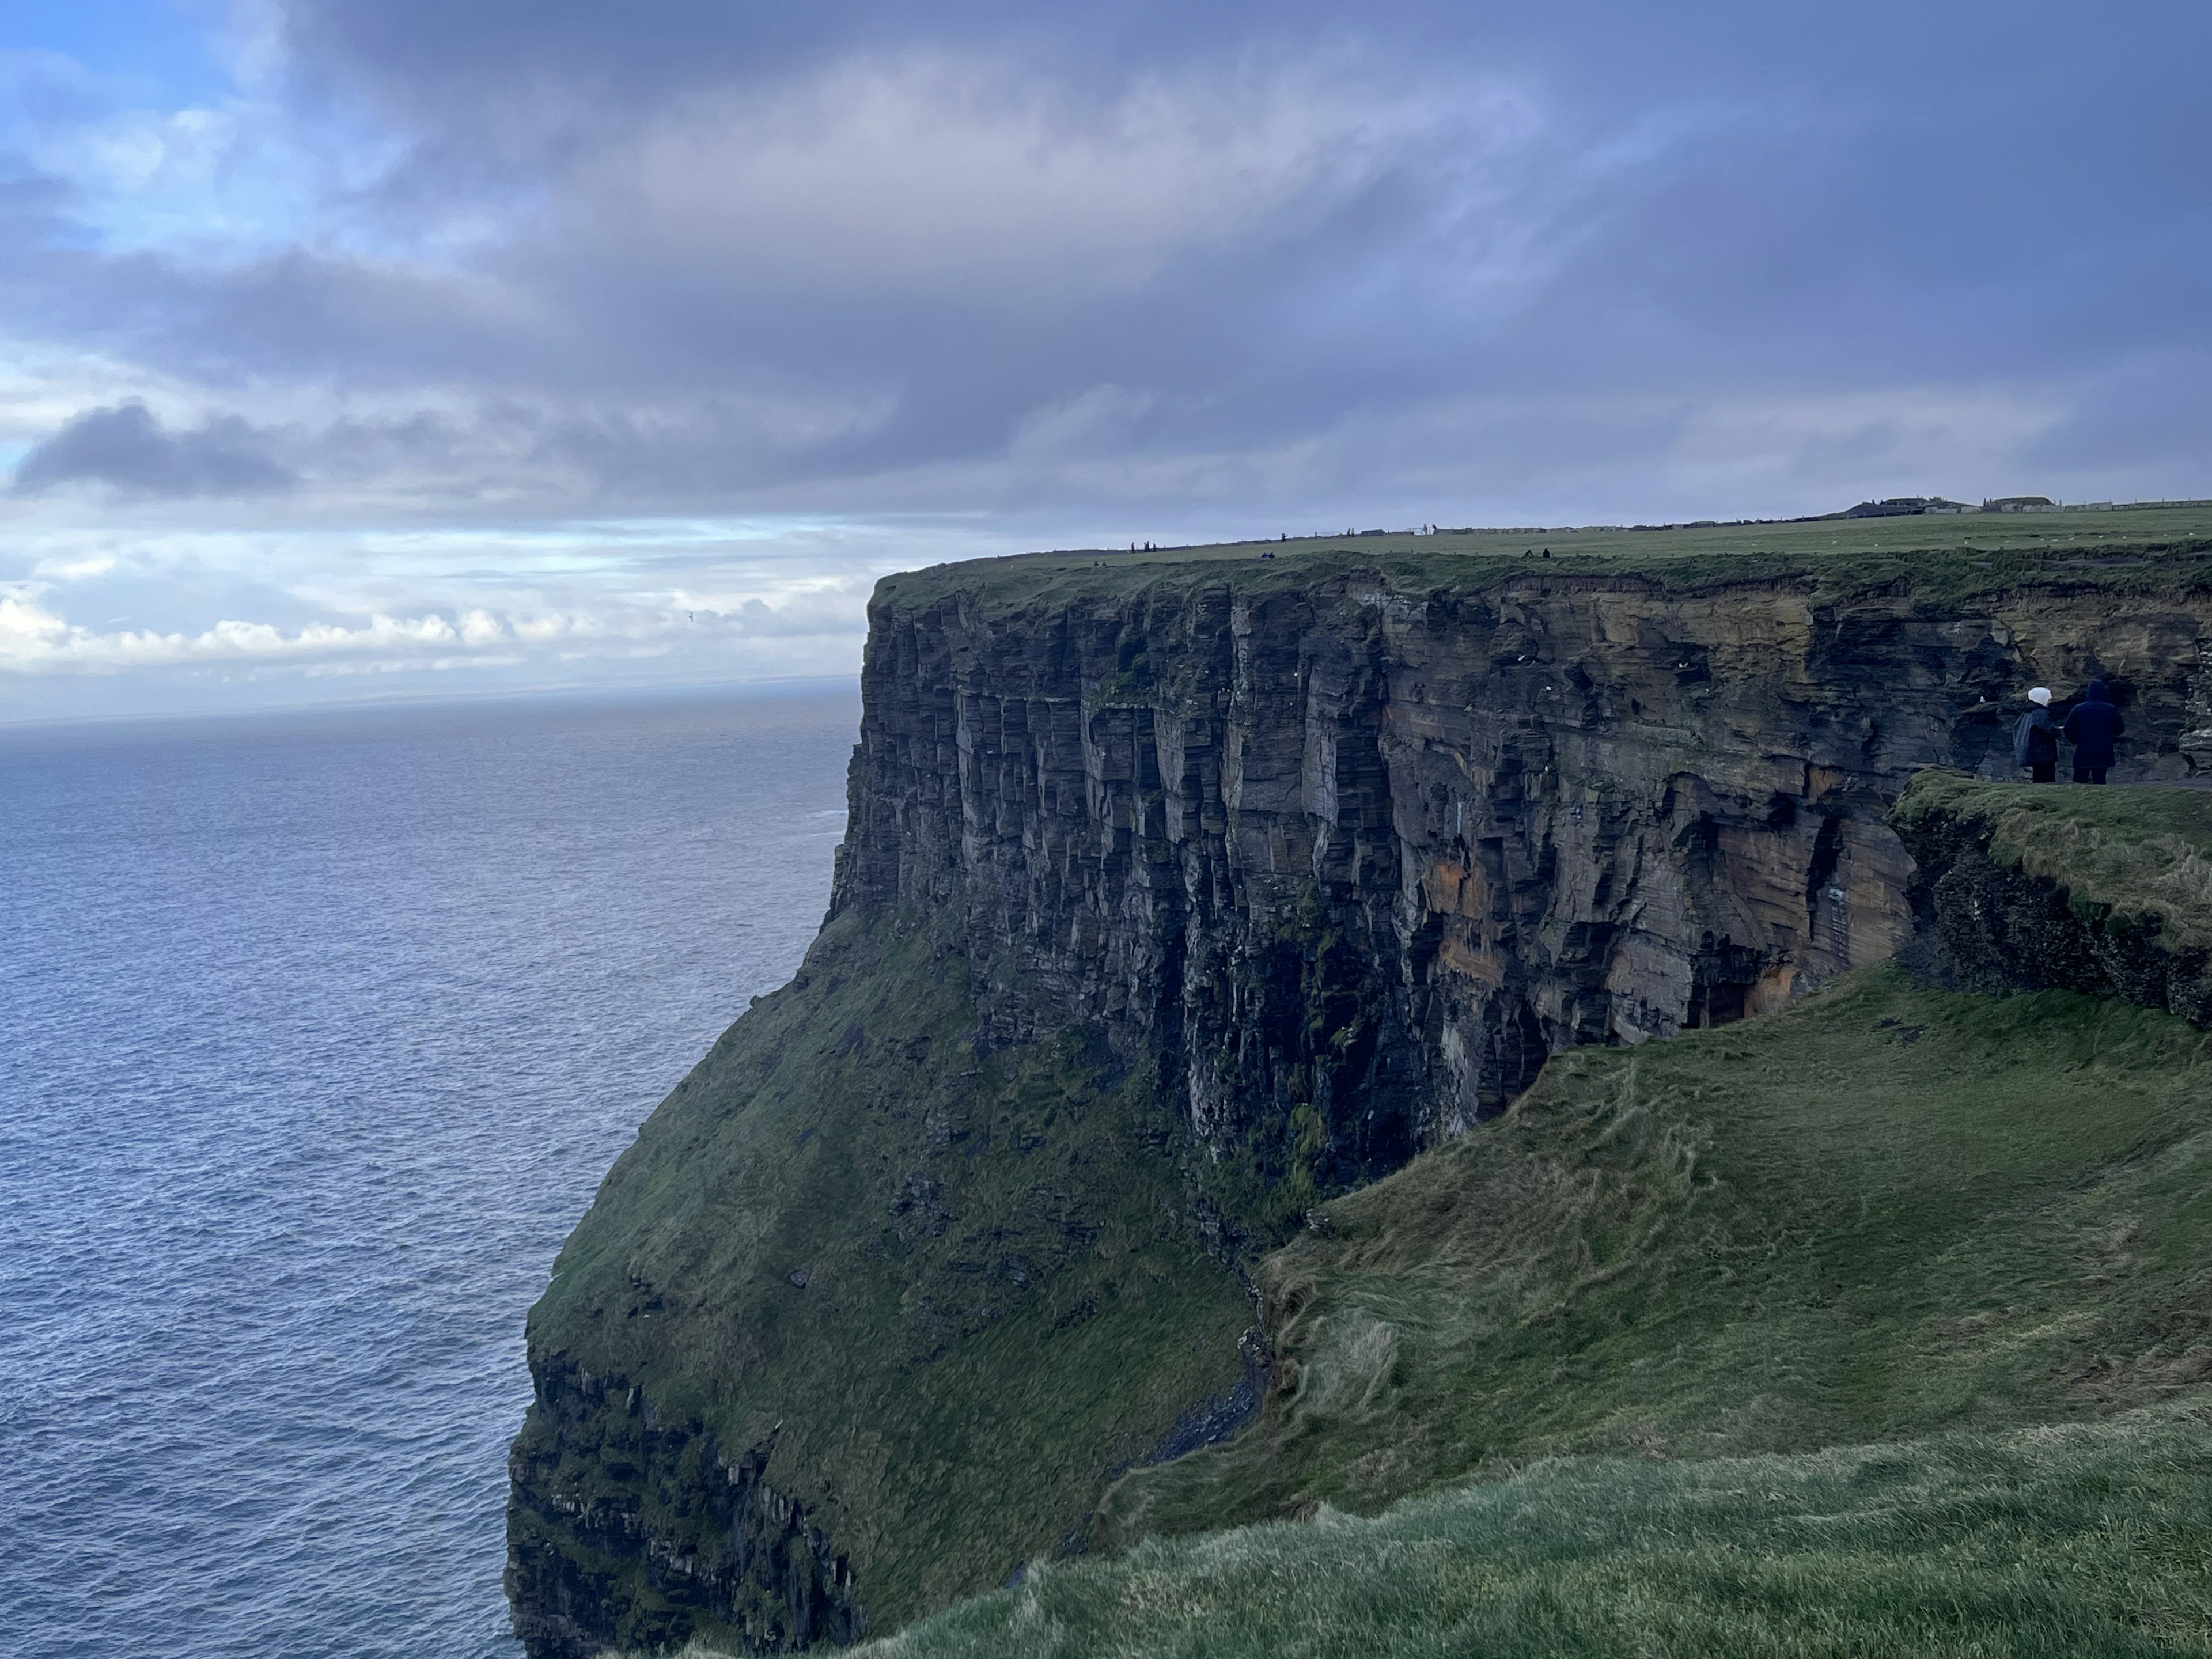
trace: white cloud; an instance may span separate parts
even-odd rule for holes
[[[44,597],[27,584],[0,593],[0,669],[22,672],[107,671],[224,659],[320,658],[349,652],[413,650],[457,644],[460,632],[445,617],[431,615],[404,618],[377,615],[358,627],[314,622],[289,633],[269,623],[226,619],[197,633],[131,629],[102,632],[69,622],[43,602]]]
[[[112,552],[89,552],[73,556],[58,556],[40,559],[32,568],[33,576],[46,581],[64,582],[85,580],[110,574],[118,568],[120,560]]]
[[[633,605],[586,611],[500,613],[481,607],[404,615],[375,612],[357,622],[313,621],[289,629],[267,623],[227,618],[195,631],[139,629],[100,629],[72,622],[52,605],[46,584],[0,583],[0,670],[21,675],[55,675],[221,664],[301,665],[308,673],[524,665],[533,650],[563,661],[664,654],[680,645],[727,641],[853,637],[860,630],[863,593],[850,583],[814,583],[775,605],[757,594],[681,592],[665,608]]]
[[[1103,100],[999,61],[939,53],[846,63],[767,96],[750,88],[694,98],[665,112],[626,143],[594,155],[579,174],[571,210],[598,226],[600,246],[651,258],[718,259],[735,288],[828,283],[836,289],[988,292],[1002,301],[1061,310],[1101,293],[1137,289],[1182,252],[1243,236],[1286,213],[1315,223],[1389,167],[1417,135],[1486,123],[1493,143],[1518,142],[1503,103],[1462,98],[1449,113],[1433,96],[1352,84],[1325,66],[1240,75],[1149,75]]]

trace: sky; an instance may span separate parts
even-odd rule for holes
[[[0,11],[0,721],[582,687],[706,684],[853,672],[871,583],[887,571],[996,552],[1439,525],[1558,525],[1804,514],[1892,494],[2130,500],[2212,495],[2211,9],[2200,4],[1649,0],[1000,3],[964,0],[10,0]]]

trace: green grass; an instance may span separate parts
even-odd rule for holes
[[[1784,1014],[1630,1049],[1559,1056],[1511,1114],[1320,1212],[1316,1228],[1262,1264],[1279,1375],[1260,1423],[1237,1442],[1123,1478],[1093,1534],[1113,1559],[1048,1566],[1023,1587],[970,1601],[857,1651],[876,1659],[1066,1656],[1747,1656],[2148,1655],[2212,1652],[2212,1037],[2156,1012],[2060,993],[1995,997],[1929,991],[1883,966]]]
[[[2203,1412],[2165,1407],[2098,1424],[1998,1436],[1971,1434],[1801,1455],[1668,1463],[1586,1458],[1539,1464],[1498,1480],[1413,1499],[1371,1521],[1323,1510],[1308,1525],[1276,1523],[1200,1538],[1150,1541],[1113,1562],[1049,1567],[1018,1589],[975,1600],[854,1651],[855,1659],[1561,1659],[1565,1656],[1754,1659],[1960,1659],[2162,1656],[2212,1652],[2212,1439]]]
[[[1322,1502],[1370,1513],[1408,1493],[1541,1456],[1604,1450],[1677,1458],[1776,1451],[2086,1417],[2172,1396],[2212,1375],[2212,1038],[2169,1015],[2061,992],[1997,998],[1925,991],[1885,966],[1784,1013],[1631,1050],[1585,1050],[1557,1058],[1511,1113],[1322,1212],[1322,1226],[1267,1259],[1259,1274],[1279,1344],[1279,1381],[1256,1425],[1234,1443],[1126,1476],[1103,1506],[1102,1542],[1304,1514]]]
[[[532,1349],[640,1387],[660,1421],[695,1420],[713,1430],[725,1458],[772,1443],[768,1484],[801,1503],[854,1566],[869,1618],[878,1629],[1001,1579],[1015,1564],[1081,1529],[1107,1478],[1157,1443],[1186,1408],[1241,1376],[1237,1340],[1254,1318],[1249,1297],[1227,1265],[1207,1257],[1188,1212],[1173,1125],[1141,1075],[1121,1075],[1079,1030],[1016,1048],[994,1048],[980,1029],[967,961],[945,932],[848,915],[828,929],[799,978],[735,1025],[644,1127],[564,1249],[530,1326]],[[720,1546],[695,1508],[701,1470],[642,1479],[624,1451],[635,1430],[612,1424],[617,1450],[563,1445],[534,1412],[519,1443],[525,1454],[560,1459],[550,1494],[567,1512],[596,1504],[640,1507],[663,1545],[710,1553]],[[561,1529],[531,1525],[532,1547],[573,1547]]]
[[[1400,592],[1478,589],[1518,580],[1642,578],[1666,592],[1695,592],[1739,583],[1800,582],[1831,594],[1902,588],[1924,599],[1956,599],[2032,584],[2128,592],[2164,591],[2212,580],[2212,508],[2196,507],[2111,513],[1893,518],[1782,524],[1698,526],[1671,529],[1562,528],[1249,542],[1139,553],[1066,554],[1045,552],[944,565],[884,578],[877,601],[891,606],[927,603],[957,592],[1014,605],[1050,595],[1056,602],[1226,584],[1252,594],[1296,588],[1352,572],[1370,572]],[[1527,556],[1549,546],[1553,559]]]
[[[1957,773],[1932,769],[1918,775],[1898,804],[1894,815],[1907,829],[1936,813],[1966,821],[1987,830],[1990,860],[2061,882],[2075,907],[2094,907],[2117,916],[2159,918],[2163,939],[2175,948],[2212,946],[2212,793],[2185,788],[2098,789],[1984,782]]]

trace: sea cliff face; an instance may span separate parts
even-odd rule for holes
[[[1370,1181],[1504,1108],[1556,1051],[1643,1042],[1778,1008],[1909,935],[1908,860],[1885,814],[1916,769],[2010,773],[2009,726],[2027,685],[2112,679],[2131,722],[2122,776],[2212,770],[2212,682],[2201,657],[2212,600],[2189,580],[1917,581],[1913,562],[1840,582],[1812,568],[1679,573],[1252,557],[1115,568],[1093,560],[998,562],[887,579],[872,603],[848,825],[823,938],[795,984],[742,1020],[640,1134],[566,1252],[530,1334],[539,1396],[516,1448],[509,1587],[532,1659],[701,1633],[763,1650],[897,1624],[1036,1557],[1083,1547],[1097,1496],[1131,1464],[1233,1431],[1267,1362],[1241,1272],[1322,1199]]]
[[[1904,591],[1830,599],[1808,583],[1735,586],[1685,598],[1632,578],[1510,580],[1480,592],[1406,592],[1379,569],[1252,592],[1229,580],[996,605],[987,589],[888,582],[872,615],[862,731],[835,909],[950,905],[1021,965],[1026,982],[1169,1060],[1183,1110],[1216,1156],[1258,1154],[1286,1173],[1307,1113],[1317,1186],[1355,1183],[1502,1107],[1551,1053],[1585,1042],[1633,1043],[1778,1007],[1847,968],[1887,957],[1911,929],[1906,856],[1885,814],[1913,772],[1935,763],[2011,776],[2010,727],[2028,684],[2107,676],[2125,688],[2136,736],[2119,776],[2179,775],[2212,760],[2200,650],[2206,605],[2037,590],[1933,606]]]

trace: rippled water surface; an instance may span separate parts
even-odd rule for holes
[[[821,917],[858,704],[843,690],[626,704],[558,702],[0,732],[0,1646],[21,1659],[512,1658],[501,1590],[505,1449],[527,1397],[520,1325],[556,1248],[636,1124],[750,997],[787,979]]]

